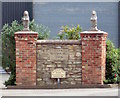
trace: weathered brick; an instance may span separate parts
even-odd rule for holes
[[[105,44],[107,36],[107,33],[102,31],[96,31],[96,32],[95,34],[93,30],[93,32],[91,31],[86,32],[88,33],[83,32],[81,33],[82,49],[82,84],[103,84],[103,81],[105,77],[105,69],[100,67],[105,67],[105,60],[106,44]]]
[[[17,32],[15,33],[16,47],[16,85],[21,86],[21,85],[23,86],[27,86],[27,85],[31,86],[36,85],[36,40],[38,36],[39,35],[35,32],[29,31],[24,32],[26,31],[19,31],[21,32]]]

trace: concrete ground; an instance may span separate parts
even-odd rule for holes
[[[4,84],[4,82],[8,80],[10,75],[6,73],[2,73],[4,74],[0,74],[0,88],[6,88]]]
[[[3,86],[4,81],[8,79],[9,77],[9,75],[7,74],[3,74],[2,77],[0,84],[0,87],[5,89],[1,89],[0,92],[2,97],[3,96],[118,96],[118,88],[95,88],[91,89],[93,88],[88,89],[84,88],[86,89],[7,89],[6,90],[4,84]]]
[[[18,90],[13,89],[7,90],[9,89],[2,90],[2,96],[118,96],[118,89],[112,88],[113,89],[109,88],[110,89],[106,88],[102,89],[98,88],[94,89],[48,89],[50,90],[46,89],[48,90],[38,89],[24,90],[16,89]]]

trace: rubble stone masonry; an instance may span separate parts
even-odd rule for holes
[[[66,77],[65,79],[61,79],[61,84],[68,84],[72,85],[77,84],[81,84],[82,75],[81,71],[82,73],[81,67],[82,69],[81,52],[81,45],[80,41],[76,41],[72,40],[73,41],[65,40],[62,41],[58,40],[54,40],[42,41],[38,40],[37,45],[37,85],[46,85],[44,84],[52,85],[57,84],[57,79],[52,79],[51,77],[51,73],[54,69],[58,68],[62,68],[66,73]]]

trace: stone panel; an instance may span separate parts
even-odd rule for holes
[[[49,42],[43,42],[37,41],[37,85],[50,85],[57,84],[57,79],[55,79],[51,78],[51,73],[54,69],[58,68],[62,68],[66,73],[66,78],[62,79],[61,80],[61,84],[71,84],[69,85],[81,84],[82,77],[82,73],[81,67],[82,69],[81,52],[81,45],[79,40],[79,44],[78,41],[70,41],[72,42],[65,41],[65,45],[63,41],[62,42],[54,41],[54,42],[52,41],[48,43]],[[73,43],[75,44],[72,44]]]

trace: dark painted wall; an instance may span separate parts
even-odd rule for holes
[[[96,2],[92,3],[86,2],[62,2],[54,3],[56,2],[49,3],[45,3],[36,2],[33,6],[34,17],[35,21],[39,24],[43,24],[49,27],[51,31],[51,38],[55,37],[60,29],[60,27],[64,25],[68,25],[71,26],[72,24],[75,25],[80,24],[83,28],[83,30],[89,30],[91,25],[90,21],[91,13],[92,10],[96,10],[97,11],[98,21],[98,28],[101,30],[108,32],[108,38],[112,40],[115,44],[116,47],[118,47],[118,2]]]
[[[33,4],[32,2],[2,2],[2,22],[3,26],[5,23],[9,23],[9,24],[14,20],[22,21],[21,20],[22,16],[23,18],[23,13],[25,10],[29,11],[29,15],[31,20],[33,17],[33,6],[32,8]]]
[[[2,2],[0,0],[0,31],[2,27]]]

